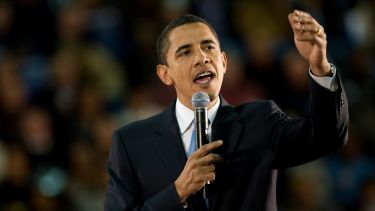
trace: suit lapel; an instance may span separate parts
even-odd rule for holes
[[[179,128],[175,114],[175,102],[162,115],[160,120],[160,124],[155,130],[156,137],[156,141],[153,142],[155,150],[164,166],[167,170],[168,174],[168,182],[175,181],[182,171],[186,163],[187,159],[183,145],[181,137]],[[197,210],[207,210],[206,206],[201,194],[195,194],[188,198],[189,203]]]
[[[174,181],[179,176],[182,171],[187,160],[182,141],[177,121],[175,115],[175,111],[174,107],[175,103],[174,103],[161,115],[160,123],[156,129],[155,127],[155,137],[156,141],[153,142],[155,150],[168,173],[168,181]]]
[[[233,152],[236,148],[240,136],[243,129],[243,124],[236,118],[238,115],[234,107],[228,105],[222,98],[223,104],[219,108],[217,115],[213,123],[212,128],[212,140],[223,140],[224,144],[222,148],[218,151],[224,154],[222,155],[227,155],[229,153]]]
[[[224,161],[224,165],[225,165],[231,162],[231,153],[236,150],[237,145],[244,127],[242,123],[238,120],[236,118],[238,114],[232,106],[228,105],[226,101],[222,97],[221,99],[222,105],[220,106],[216,117],[213,123],[212,128],[212,140],[223,140],[224,145],[214,152],[219,154],[223,157]],[[217,192],[221,187],[217,187],[220,180],[220,174],[218,174],[217,181],[218,183],[214,182],[209,188],[209,199],[210,205],[209,210],[214,210],[216,206],[216,196]],[[217,172],[220,172],[220,167],[218,167]]]

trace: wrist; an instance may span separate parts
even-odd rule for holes
[[[331,76],[333,75],[332,72],[333,72],[332,70],[332,66],[327,60],[327,62],[320,66],[314,66],[310,65],[310,68],[313,75],[319,77]]]
[[[185,203],[187,198],[188,198],[189,195],[184,191],[183,187],[179,184],[177,180],[173,183],[175,184],[176,191],[180,199],[180,201],[183,205]]]

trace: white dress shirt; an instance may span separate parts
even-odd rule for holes
[[[194,116],[194,111],[190,109],[181,103],[181,101],[177,98],[175,110],[176,116],[180,131],[180,133],[185,151],[186,155],[190,146]],[[336,91],[338,87],[336,77],[336,71],[334,68],[334,72],[333,76],[321,77],[314,76],[309,69],[309,73],[313,80],[314,80],[320,85],[331,91]],[[210,123],[213,122],[218,110],[220,103],[220,98],[219,98],[215,105],[208,110],[208,118]],[[209,124],[209,128],[208,132],[210,138],[211,136],[211,124]]]
[[[336,78],[336,67],[332,64],[330,62],[330,71],[333,73],[332,76],[328,76],[320,77],[315,76],[312,74],[311,67],[309,69],[309,73],[313,80],[314,80],[320,85],[333,92],[337,90],[338,88],[338,86]]]

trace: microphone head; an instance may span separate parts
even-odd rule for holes
[[[210,99],[208,95],[204,92],[197,92],[193,94],[191,101],[194,108],[207,108],[209,103],[210,103]]]

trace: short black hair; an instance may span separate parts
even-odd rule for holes
[[[201,23],[205,24],[209,27],[213,34],[220,44],[218,36],[212,25],[202,18],[199,17],[191,14],[186,14],[188,15],[183,15],[173,20],[167,25],[164,28],[160,34],[157,40],[156,46],[157,60],[158,64],[162,64],[167,65],[167,62],[166,55],[170,46],[169,35],[170,32],[174,29],[182,25],[196,23]]]

